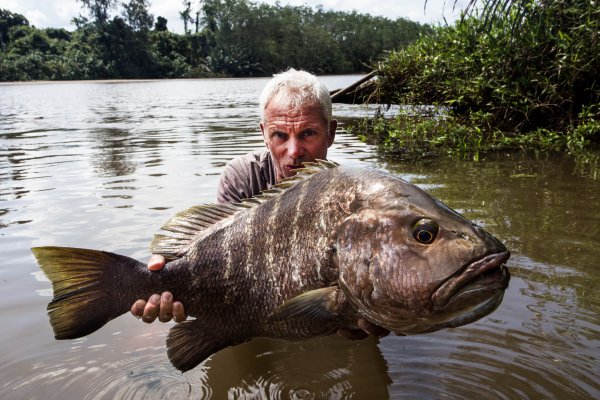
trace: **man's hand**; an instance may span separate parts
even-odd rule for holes
[[[364,319],[360,318],[358,321],[358,326],[360,329],[353,330],[349,329],[338,329],[337,334],[348,339],[353,340],[360,340],[364,339],[368,336],[371,335],[379,337],[383,337],[389,334],[389,330],[386,329],[372,323]]]
[[[158,317],[159,321],[163,322],[167,322],[172,319],[176,322],[180,322],[185,321],[187,317],[182,303],[178,301],[173,302],[173,295],[168,291],[161,294],[154,294],[146,301],[142,299],[137,300],[133,305],[130,312],[137,317],[141,317],[144,322],[151,323]],[[152,255],[148,264],[148,269],[152,271],[157,271],[161,269],[165,266],[165,258],[159,255]]]

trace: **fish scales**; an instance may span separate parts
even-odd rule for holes
[[[278,245],[280,241],[278,241],[276,235],[271,234],[267,234],[269,226],[275,226],[278,219],[280,203],[281,205],[280,197],[274,198],[276,199],[271,200],[272,206],[261,213],[259,215],[266,217],[266,224],[263,225],[266,235],[266,241],[265,245],[266,249],[266,268],[274,269],[278,262],[279,247]],[[271,284],[275,291],[273,295],[277,298],[281,298],[282,294],[280,287],[276,285],[277,280],[275,274],[270,274]],[[262,221],[256,221],[257,225],[262,225]]]
[[[293,276],[298,266],[306,264],[311,255],[314,240],[309,234],[320,235],[303,228],[313,223],[293,205],[281,207],[280,203],[292,198],[293,192],[273,202],[265,203],[251,212],[236,214],[233,222],[223,229],[217,229],[195,246],[191,258],[197,258],[194,275],[199,284],[195,293],[183,293],[184,297],[191,298],[191,306],[187,307],[189,314],[210,323],[219,324],[222,314],[232,315],[236,321],[248,320],[247,327],[254,334],[266,334],[271,325],[267,321],[268,311],[285,300],[284,296],[291,297],[299,294],[302,290],[320,287],[326,283],[318,280],[316,274],[301,273],[304,279],[300,281],[285,279]],[[269,243],[279,243],[275,248],[281,253],[279,257],[272,257],[276,262],[269,266],[264,255],[269,253]],[[267,216],[280,207],[281,214],[277,224],[267,227],[261,221],[268,220]],[[296,240],[291,242],[280,239],[294,235],[294,227],[287,223],[288,214],[291,219],[295,213],[300,229],[296,229]],[[216,303],[207,308],[208,300],[215,297],[228,299],[227,305]],[[290,327],[276,328],[278,336],[289,335]],[[229,282],[221,290],[218,282]],[[228,255],[225,260],[220,260],[219,253]],[[253,313],[246,309],[245,304],[251,304]],[[296,257],[283,257],[293,251]],[[225,243],[232,247],[222,252]],[[323,332],[323,326],[319,323],[318,330]],[[301,189],[306,185],[298,185],[294,188]],[[198,310],[193,304],[202,304]],[[225,271],[220,277],[217,271]],[[283,325],[279,321],[275,326]],[[216,272],[208,274],[207,270]]]
[[[295,339],[334,333],[338,328],[353,329],[359,316],[401,335],[427,332],[468,323],[492,312],[500,303],[509,278],[505,263],[509,253],[499,241],[414,185],[380,170],[336,167],[326,162],[308,166],[295,177],[285,181],[272,192],[239,206],[212,205],[192,208],[176,215],[163,229],[176,233],[155,238],[153,250],[172,259],[160,272],[149,272],[144,264],[123,256],[94,250],[51,247],[33,248],[40,266],[53,283],[55,297],[49,305],[50,320],[58,339],[76,338],[90,333],[128,309],[135,299],[166,290],[183,302],[189,315],[196,318],[173,326],[167,339],[169,358],[179,370],[189,370],[221,348],[260,336]],[[78,300],[83,296],[91,297],[84,305]],[[103,293],[116,293],[108,301]],[[81,293],[81,286],[89,288],[89,293]],[[81,270],[84,259],[86,273]]]
[[[331,249],[317,246],[317,239],[325,235],[326,225],[320,232],[312,228],[318,225],[319,214],[310,208],[297,206],[310,198],[311,204],[319,206],[323,201],[331,196],[332,190],[323,190],[330,182],[330,177],[319,182],[315,181],[299,183],[274,201],[263,204],[253,212],[242,215],[243,220],[233,224],[231,228],[235,230],[237,226],[246,228],[240,233],[244,239],[244,244],[238,243],[237,260],[233,263],[244,269],[246,275],[239,279],[243,282],[251,281],[255,283],[249,292],[246,301],[263,310],[262,318],[255,319],[254,323],[262,329],[264,334],[274,335],[268,329],[285,330],[277,333],[284,337],[296,329],[306,330],[307,322],[297,323],[294,329],[279,322],[273,324],[268,321],[269,311],[289,298],[296,296],[304,291],[331,285],[338,276],[330,274],[329,279],[323,280],[318,272],[331,263]],[[325,327],[319,323],[316,327],[312,327],[312,335],[317,330],[321,332],[331,331],[334,327]],[[254,255],[251,260],[247,258],[248,253]],[[237,232],[233,231],[231,236],[238,236]],[[266,227],[264,221],[268,222]]]

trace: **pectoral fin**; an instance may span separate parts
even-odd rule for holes
[[[287,301],[273,311],[270,318],[275,319],[281,320],[286,319],[302,319],[325,322],[330,321],[338,317],[340,306],[339,295],[343,296],[338,286],[317,289],[303,293]]]
[[[174,367],[183,372],[187,371],[195,367],[212,355],[218,351],[233,344],[226,338],[216,337],[209,333],[204,325],[198,320],[192,320],[179,323],[170,329],[167,339],[167,353],[170,360]]]

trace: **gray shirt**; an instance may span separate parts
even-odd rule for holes
[[[252,197],[276,184],[276,172],[269,149],[264,149],[239,156],[227,163],[220,177],[217,194],[217,201],[220,203],[229,203],[240,202],[242,199]]]

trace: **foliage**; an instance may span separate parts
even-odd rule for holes
[[[3,53],[5,51],[7,46],[10,44],[9,31],[12,28],[25,26],[29,26],[29,23],[25,17],[19,14],[11,12],[7,10],[0,9],[0,49]]]
[[[167,31],[167,26],[168,20],[165,18],[161,16],[158,16],[155,25],[155,30],[159,32],[163,31]]]
[[[380,116],[359,121],[347,129],[351,132],[357,134],[360,139],[371,144],[375,144],[382,153],[401,158],[414,159],[442,155],[470,156],[492,148],[492,144],[485,141],[480,128],[472,124],[466,124],[451,116],[439,116],[434,109],[426,109],[419,107],[410,107],[402,110],[394,119],[390,120]]]
[[[116,6],[118,0],[77,0],[82,3],[82,5],[88,9],[90,15],[93,19],[97,25],[103,25],[107,23],[109,19],[110,10]]]
[[[154,16],[148,12],[149,2],[148,0],[130,0],[126,3],[122,3],[123,9],[123,16],[126,20],[133,31],[147,31],[151,29],[154,23]],[[166,19],[165,21],[165,29],[166,27]]]
[[[231,75],[268,75],[290,67],[302,68],[317,73],[340,73],[364,71],[368,69],[368,64],[382,56],[384,51],[401,48],[428,29],[416,23],[401,19],[395,21],[363,14],[326,11],[321,8],[299,7],[259,4],[254,4],[245,0],[205,0],[202,7],[203,15],[202,23],[207,38],[211,62]],[[241,65],[237,70],[231,68],[231,62]]]
[[[258,4],[245,0],[206,0],[193,3],[183,1],[184,10],[180,13],[186,24],[186,34],[178,35],[168,31],[166,18],[156,17],[156,25],[152,31],[154,18],[148,11],[149,0],[78,0],[89,12],[90,19],[79,17],[74,19],[77,29],[73,32],[53,28],[42,30],[31,27],[23,16],[0,9],[0,37],[2,45],[0,56],[0,80],[126,78],[159,78],[269,75],[291,67],[306,69],[316,73],[344,73],[364,71],[370,63],[380,59],[386,51],[401,48],[430,28],[401,18],[397,21],[362,14],[327,11],[319,8]],[[111,17],[111,9],[121,6],[121,16]],[[188,26],[188,22],[195,25],[194,33]]]
[[[442,124],[452,123],[452,134],[460,134],[462,127],[475,127],[464,133],[461,142],[469,142],[471,147],[490,147],[533,146],[574,150],[600,142],[600,133],[598,129],[600,92],[600,7],[595,2],[587,0],[559,0],[555,1],[528,1],[526,14],[517,6],[505,17],[498,16],[490,21],[470,17],[453,26],[437,28],[434,33],[391,55],[380,67],[381,72],[375,95],[382,103],[403,104],[427,104],[441,107],[449,115]],[[398,120],[390,129],[390,141],[395,139],[404,122]],[[512,30],[517,22],[520,29]]]

